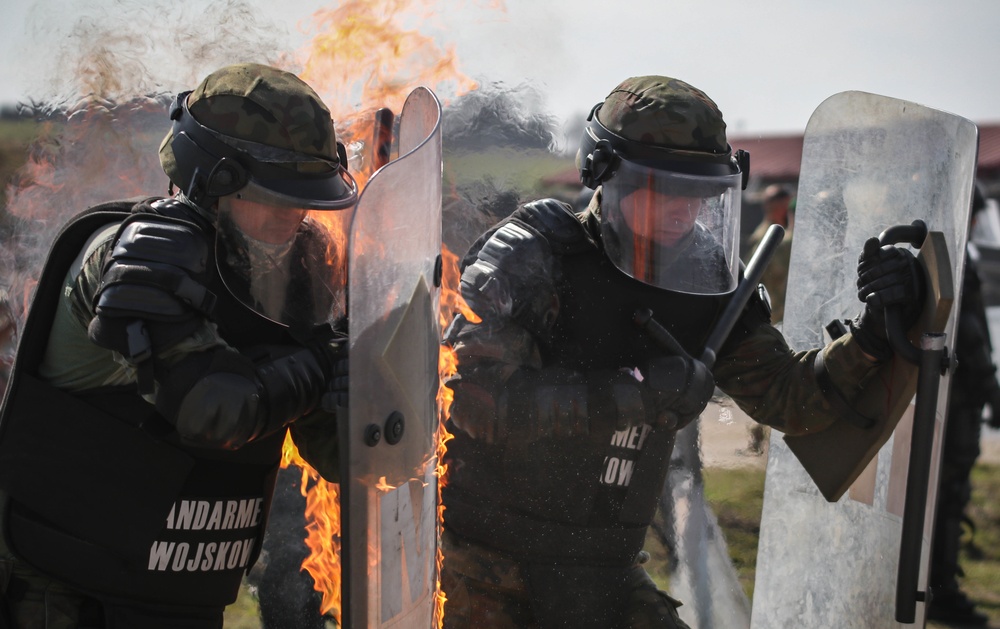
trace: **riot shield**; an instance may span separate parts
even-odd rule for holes
[[[856,296],[856,264],[865,240],[897,225],[923,219],[931,233],[919,258],[932,279],[923,324],[940,326],[953,343],[958,295],[947,295],[949,288],[961,286],[977,147],[977,128],[966,119],[908,102],[860,92],[845,92],[827,99],[812,115],[805,136],[783,332],[794,349],[824,346],[824,327],[833,320],[854,317],[862,307]],[[766,477],[751,627],[896,627],[895,600],[905,487],[908,474],[916,369],[897,357],[877,375],[882,397],[872,403],[887,417],[864,433],[867,443],[847,427],[804,438],[783,437],[772,431]],[[947,377],[940,378],[925,509],[931,513],[936,497],[937,463],[949,383]],[[925,590],[932,517],[924,517],[919,583]],[[827,471],[819,461],[824,457],[841,468]],[[918,605],[916,624],[923,626],[925,610]],[[950,317],[941,305],[953,299]]]
[[[670,594],[685,603],[678,611],[682,619],[692,627],[724,627],[728,629],[742,629],[749,626],[750,605],[731,560],[723,531],[706,499],[704,481],[702,475],[701,424],[730,410],[713,400],[698,419],[678,432],[667,478],[659,500],[664,531],[655,523],[653,532],[660,533],[664,544],[673,554],[670,572]]]
[[[374,173],[360,197],[350,237],[349,282],[350,379],[349,421],[341,426],[342,480],[342,626],[350,628],[394,627],[427,629],[432,626],[436,590],[437,518],[436,449],[439,327],[438,318],[438,290],[440,274],[442,158],[439,102],[431,91],[420,87],[410,94],[401,112],[397,158]]]

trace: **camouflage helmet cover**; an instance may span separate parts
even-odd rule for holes
[[[725,122],[717,105],[703,92],[682,81],[664,76],[643,76],[626,79],[592,110],[583,134],[577,160],[583,185],[604,191],[599,200],[601,238],[606,256],[626,275],[660,289],[696,294],[724,294],[735,288],[738,272],[737,241],[741,185],[745,188],[749,162],[745,151],[734,152],[727,140]]]
[[[202,125],[224,136],[277,148],[318,159],[290,162],[284,167],[301,172],[328,171],[338,163],[337,143],[330,112],[312,88],[293,74],[266,65],[247,63],[224,67],[208,75],[187,98],[187,106],[192,116]],[[183,189],[186,184],[179,168],[171,145],[175,135],[172,129],[161,143],[159,154],[162,167],[173,182]]]
[[[734,172],[742,172],[745,189],[749,165],[748,154],[744,151],[733,151],[726,138],[726,125],[718,106],[702,91],[680,80],[662,76],[642,76],[625,79],[604,100],[593,108],[584,131],[577,157],[577,164],[583,184],[592,189],[614,176],[621,159],[647,164],[658,169],[696,174],[725,176]]]
[[[715,153],[728,153],[730,149],[726,137],[726,125],[719,107],[702,91],[680,80],[662,76],[642,76],[627,79],[617,86],[604,101],[597,114],[600,121],[608,130],[631,141],[673,149]]]
[[[722,153],[729,153],[729,144],[726,140],[726,125],[718,106],[702,91],[678,79],[662,76],[642,76],[626,79],[608,95],[597,114],[602,124],[610,131],[635,142],[682,150]]]

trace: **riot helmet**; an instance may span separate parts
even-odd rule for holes
[[[263,316],[283,324],[309,327],[342,315],[346,307],[346,240],[358,194],[358,186],[347,170],[346,150],[337,140],[329,110],[312,88],[290,72],[259,64],[237,64],[213,72],[192,91],[179,93],[169,110],[173,126],[160,145],[160,164],[185,199],[211,218],[216,228],[216,257],[222,279],[231,293]]]
[[[748,179],[749,155],[744,151],[733,151],[726,138],[725,123],[717,106],[705,93],[682,81],[662,76],[630,77],[615,88],[604,101],[595,105],[588,117],[577,158],[582,184],[600,191],[601,237],[606,254],[621,271],[640,281],[666,290],[703,294],[723,294],[735,289],[739,271],[738,242],[741,192]]]

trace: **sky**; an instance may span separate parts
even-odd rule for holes
[[[858,90],[899,98],[960,115],[978,123],[1000,123],[1000,82],[994,78],[991,64],[1000,60],[1000,3],[996,0],[844,0],[821,2],[814,0],[619,0],[615,2],[586,0],[368,0],[408,9],[406,24],[430,35],[444,50],[454,48],[459,70],[482,84],[537,89],[541,107],[560,122],[578,119],[625,77],[661,73],[698,86],[718,103],[733,134],[746,135],[801,133],[814,109],[826,98],[841,91]],[[148,92],[192,84],[216,65],[262,54],[297,50],[316,35],[311,17],[316,10],[340,6],[343,2],[314,0],[188,0],[179,3],[154,0],[3,0],[0,27],[0,103],[53,98],[70,100],[81,73],[73,59],[108,49],[125,76],[148,75],[140,87]],[[255,43],[249,52],[227,43],[236,36]]]

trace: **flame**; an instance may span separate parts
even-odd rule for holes
[[[299,76],[316,89],[329,107],[342,137],[351,139],[346,145],[353,151],[352,171],[362,187],[372,172],[373,159],[370,148],[378,109],[384,107],[398,113],[413,87],[424,85],[430,87],[441,97],[444,93],[458,95],[477,88],[477,83],[459,71],[453,47],[441,49],[431,36],[400,26],[402,16],[424,21],[432,14],[431,3],[426,0],[346,0],[336,8],[317,11],[312,18],[317,34],[302,55],[304,68]],[[426,7],[422,13],[416,11],[416,4]]]
[[[381,476],[375,486],[378,491],[387,492],[392,490],[397,487],[387,483],[385,476]]]
[[[300,490],[306,501],[306,544],[311,552],[300,568],[309,572],[314,580],[314,589],[322,593],[321,614],[332,613],[339,621],[341,608],[340,565],[340,528],[339,485],[325,480],[301,457],[289,433],[285,438],[282,454],[281,467],[286,469],[290,464],[299,467],[302,471]]]
[[[373,172],[376,160],[374,144],[376,113],[382,107],[399,113],[409,93],[417,86],[427,86],[446,102],[446,92],[456,96],[477,88],[476,83],[458,71],[453,48],[441,49],[429,35],[399,27],[399,17],[407,13],[420,22],[430,16],[433,3],[426,0],[346,0],[335,9],[324,9],[313,14],[312,25],[318,33],[302,53],[302,79],[311,85],[323,98],[337,124],[338,138],[348,147],[350,170],[362,189]],[[337,486],[323,480],[300,456],[288,437],[282,466],[293,464],[303,468],[302,487],[307,503],[307,542],[311,555],[301,566],[313,576],[315,589],[322,594],[321,611],[333,614],[340,623],[340,510]],[[458,257],[445,248],[442,253],[444,266],[439,315],[443,330],[457,311],[470,320],[479,321],[459,295]],[[441,384],[438,392],[439,416],[436,452],[414,472],[414,478],[422,478],[427,465],[433,465],[438,481],[438,535],[444,510],[439,494],[446,481],[447,467],[442,463],[447,441],[452,438],[445,426],[452,400],[451,390]],[[442,384],[456,373],[457,361],[451,348],[441,346],[438,375]],[[434,615],[436,627],[443,626],[445,596],[437,579]],[[383,476],[377,487],[381,492],[392,489]],[[443,556],[438,543],[437,562],[439,576]],[[330,226],[335,234],[347,234],[343,226]],[[380,246],[378,241],[353,244],[357,246]],[[494,0],[491,7],[503,9],[502,1]],[[424,13],[415,12],[416,4],[424,6]]]
[[[306,499],[306,543],[311,553],[301,566],[314,578],[314,588],[322,594],[321,613],[334,615],[339,623],[341,609],[340,566],[340,522],[339,485],[324,480],[299,454],[289,434],[284,441],[281,464],[283,468],[294,465],[302,469],[301,490]],[[454,392],[443,384],[457,373],[458,361],[454,350],[446,345],[441,345],[439,355],[439,387],[437,397],[439,413],[435,452],[421,467],[421,471],[428,465],[434,465],[437,479],[439,536],[445,508],[440,493],[447,481],[447,465],[443,462],[448,443],[453,437],[446,427]],[[443,268],[439,318],[443,330],[457,311],[473,321],[479,321],[462,298],[459,289],[458,256],[443,246],[442,251]],[[446,594],[441,590],[440,578],[443,556],[439,542],[436,560],[438,578],[435,589],[434,625],[440,629],[443,623]],[[396,488],[382,476],[376,485],[378,491],[389,491]]]
[[[453,391],[444,384],[457,373],[458,361],[454,349],[445,343],[439,346],[439,386],[437,398],[439,413],[439,422],[436,437],[437,446],[435,453],[438,498],[437,507],[438,538],[436,564],[437,580],[435,590],[435,603],[434,616],[437,629],[443,628],[444,608],[447,597],[441,586],[440,576],[442,572],[444,556],[441,549],[440,536],[444,519],[445,506],[441,493],[447,482],[448,467],[444,460],[447,444],[453,437],[446,426],[453,400]],[[439,309],[439,320],[441,329],[445,330],[457,311],[475,318],[474,314],[462,298],[459,286],[460,275],[458,264],[458,256],[443,245],[442,250],[442,278]]]

